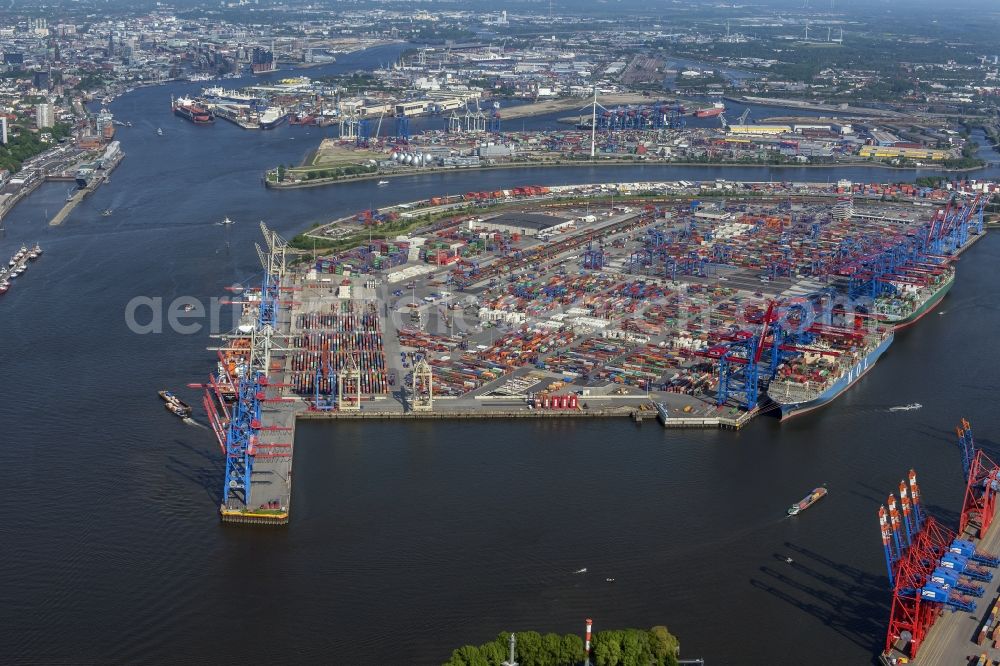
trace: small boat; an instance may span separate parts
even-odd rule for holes
[[[195,306],[191,304],[185,304],[182,308],[184,312],[189,312],[193,310],[194,310]]]
[[[5,282],[0,282],[0,294],[4,294],[5,293],[9,290],[10,286],[9,282],[3,281]]]
[[[889,410],[890,412],[909,411],[921,409],[922,405],[919,403],[912,403],[907,405],[890,407]]]
[[[101,214],[102,216],[107,217],[111,216],[113,213],[113,209],[109,208],[104,210],[103,210]]]
[[[787,511],[788,515],[793,516],[808,508],[817,501],[827,494],[827,489],[824,487],[817,487],[801,500],[790,507]]]
[[[32,252],[38,256],[42,255],[43,251],[39,244],[36,243],[32,251]]]
[[[384,186],[389,184],[389,182],[390,181],[382,179],[384,180],[379,180],[377,184],[379,186]]]
[[[163,134],[163,129],[158,127],[156,131],[157,135],[162,136]]]
[[[223,226],[227,226],[235,224],[235,221],[232,220],[227,216],[219,224]]]
[[[191,407],[182,401],[169,391],[163,390],[158,392],[158,395],[164,400],[166,409],[179,417],[184,418],[191,416],[192,411]]]
[[[125,127],[132,127],[132,125],[131,121],[126,121],[125,125],[127,126]]]
[[[587,573],[587,568],[582,568],[573,572],[575,574],[580,574]]]

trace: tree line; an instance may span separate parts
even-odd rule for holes
[[[630,629],[601,631],[593,633],[590,657],[594,666],[676,666],[678,662],[679,642],[664,626],[656,626],[648,630]],[[584,640],[577,634],[560,635],[553,633],[542,634],[533,631],[515,633],[515,656],[519,666],[579,666],[586,658]],[[509,657],[510,632],[502,632],[496,639],[478,646],[467,645],[455,650],[443,666],[501,666]]]

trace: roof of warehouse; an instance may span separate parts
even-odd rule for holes
[[[505,213],[493,218],[483,220],[484,223],[506,226],[514,226],[524,228],[532,228],[536,230],[542,230],[550,228],[567,221],[564,219],[537,213]]]

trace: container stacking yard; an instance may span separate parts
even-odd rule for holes
[[[288,521],[294,418],[424,418],[615,416],[659,419],[668,427],[738,427],[765,412],[787,418],[827,405],[873,369],[901,329],[935,308],[955,279],[954,259],[984,233],[983,207],[994,184],[960,183],[945,191],[866,186],[680,182],[526,188],[434,198],[350,217],[310,233],[342,241],[349,248],[302,264],[285,261],[291,254],[284,241],[263,226],[268,249],[260,252],[265,271],[263,283],[241,293],[241,323],[218,350],[218,366],[206,385],[204,404],[227,461],[222,516],[235,522],[283,523]],[[895,201],[879,201],[890,190]]]

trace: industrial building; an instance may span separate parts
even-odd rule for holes
[[[570,227],[574,221],[542,214],[513,212],[486,219],[475,219],[468,222],[469,231],[502,232],[531,237],[542,235]]]
[[[791,127],[787,125],[736,125],[727,127],[727,131],[732,134],[745,135],[777,135],[791,132]]]
[[[869,134],[877,146],[882,147],[889,147],[901,141],[901,139],[892,133],[884,130],[876,129],[869,130]]]
[[[408,116],[419,115],[425,113],[429,103],[425,100],[421,100],[419,101],[403,102],[395,105],[395,114],[398,116]]]
[[[910,159],[943,160],[949,158],[949,152],[944,150],[921,148],[892,147],[874,146],[863,146],[859,151],[859,156],[867,158],[891,158],[902,157]]]

